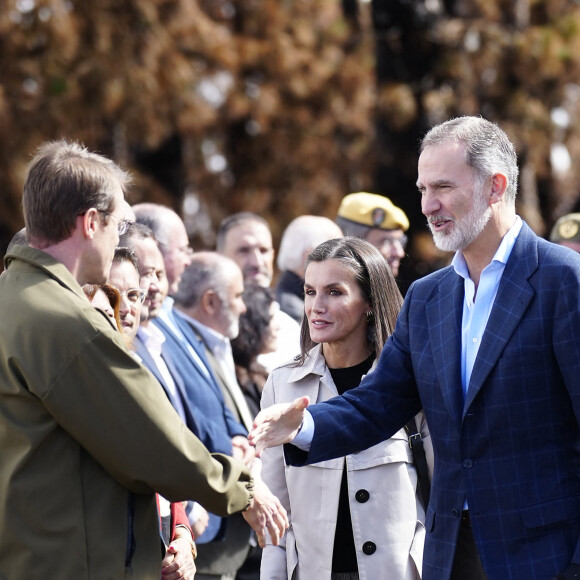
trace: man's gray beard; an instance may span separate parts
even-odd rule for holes
[[[481,233],[491,218],[492,214],[491,208],[487,205],[483,196],[480,193],[476,198],[474,206],[468,214],[455,221],[452,232],[447,234],[443,232],[435,232],[429,222],[429,225],[435,245],[439,250],[447,252],[453,252],[462,250],[469,246]]]
[[[239,333],[239,319],[237,320],[232,320],[229,325],[227,331],[227,335],[225,336],[231,340],[236,339]]]

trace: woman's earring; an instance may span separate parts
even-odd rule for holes
[[[373,311],[371,310],[370,310],[366,312],[367,319],[370,319],[373,315]]]

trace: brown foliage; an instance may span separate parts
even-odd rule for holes
[[[461,6],[467,18],[441,18],[439,25],[433,28],[429,39],[441,50],[431,89],[424,94],[422,102],[427,119],[433,123],[461,114],[480,114],[499,123],[505,128],[516,145],[524,178],[520,188],[519,211],[540,234],[546,234],[557,217],[571,210],[579,199],[580,171],[574,161],[566,171],[560,171],[552,153],[566,149],[573,160],[577,156],[580,131],[579,101],[580,93],[580,11],[575,2],[561,0],[546,2],[462,2]]]
[[[185,190],[195,195],[207,209],[214,224],[228,213],[241,209],[258,211],[282,228],[294,215],[305,212],[331,214],[354,183],[368,184],[372,166],[373,57],[369,22],[363,36],[343,18],[340,3],[328,0],[293,2],[277,0],[102,0],[94,3],[75,0],[10,1],[10,7],[0,15],[2,78],[0,86],[0,125],[12,138],[0,157],[0,186],[15,208],[4,217],[14,230],[22,225],[16,209],[27,159],[40,142],[64,135],[114,157],[138,174],[132,199],[162,199],[178,207]],[[148,168],[136,164],[134,151],[152,152],[175,137],[180,142],[177,188],[150,179]]]
[[[580,9],[574,0],[430,0],[374,2],[375,37],[366,4],[359,5],[360,19],[345,18],[338,0],[28,0],[8,0],[0,15],[0,129],[5,137],[0,144],[0,186],[3,197],[2,226],[11,233],[21,227],[20,194],[26,164],[35,147],[43,140],[66,136],[113,157],[137,174],[130,201],[155,200],[200,211],[197,218],[187,213],[188,226],[199,244],[211,245],[214,227],[225,214],[243,209],[259,212],[271,221],[276,236],[296,214],[311,213],[333,216],[340,199],[347,192],[365,189],[386,193],[407,210],[416,229],[423,225],[414,191],[418,137],[431,125],[460,114],[480,114],[503,125],[516,144],[522,168],[520,211],[539,233],[544,233],[561,213],[577,208],[580,174],[576,160],[580,152]],[[378,88],[375,81],[375,40],[379,51]],[[556,163],[568,153],[572,161],[568,169]],[[376,160],[386,176],[374,178]],[[374,121],[381,127],[377,144]]]

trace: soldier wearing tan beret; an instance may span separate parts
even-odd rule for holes
[[[387,260],[394,276],[398,276],[400,261],[405,255],[405,250],[407,238],[404,232],[409,228],[409,221],[405,213],[391,202],[388,198],[381,195],[364,192],[359,192],[346,195],[342,201],[335,220],[342,230],[345,236],[355,236],[365,239],[375,246]]]

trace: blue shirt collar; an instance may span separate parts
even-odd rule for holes
[[[504,236],[501,243],[492,260],[491,265],[495,262],[505,266],[508,260],[522,227],[523,223],[520,217],[516,215],[516,219],[513,225]],[[458,275],[465,279],[469,278],[469,271],[464,257],[462,251],[457,251],[455,254],[451,264]]]

